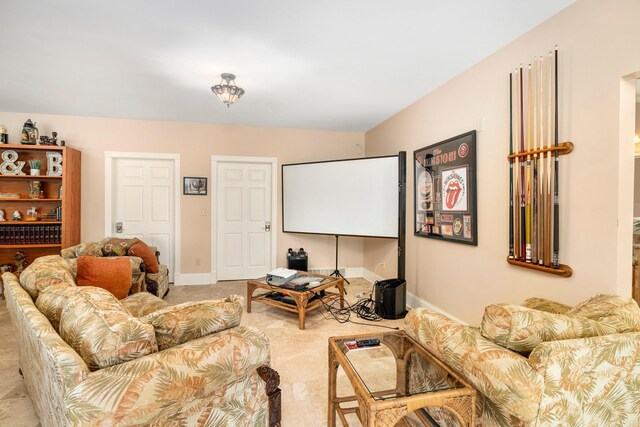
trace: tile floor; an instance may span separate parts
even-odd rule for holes
[[[305,331],[297,329],[297,315],[255,302],[252,306],[252,313],[244,313],[241,325],[253,325],[262,330],[269,338],[272,346],[273,367],[279,372],[281,378],[283,427],[326,426],[327,404],[327,341],[330,336],[353,334],[377,331],[383,329],[373,325],[402,326],[402,320],[386,320],[374,323],[353,319],[368,324],[364,325],[351,323],[341,324],[336,321],[322,308],[307,314]],[[0,426],[15,427],[31,427],[40,425],[25,387],[18,373],[16,343],[6,306],[0,302]],[[216,285],[188,286],[173,287],[165,299],[170,304],[223,297],[235,293],[246,297],[246,282],[221,282]],[[370,292],[373,285],[363,279],[350,279],[351,285],[346,285],[348,301],[352,303],[358,299],[354,296],[361,291]],[[351,394],[351,387],[339,370],[338,395]],[[351,425],[359,425],[355,419]]]

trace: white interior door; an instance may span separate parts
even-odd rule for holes
[[[173,283],[174,263],[174,199],[175,171],[173,160],[153,159],[115,158],[113,165],[113,185],[112,189],[113,211],[112,235],[117,237],[128,238],[138,237],[150,246],[156,246],[160,252],[160,262],[169,266],[169,280]]]
[[[255,278],[262,276],[270,270],[272,254],[272,226],[272,164],[258,163],[219,162],[217,169],[217,202],[216,211],[217,215],[216,252],[217,276],[218,280],[231,280]]]

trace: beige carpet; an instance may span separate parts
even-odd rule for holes
[[[298,330],[297,315],[254,302],[251,313],[243,315],[242,325],[252,325],[262,330],[271,339],[273,366],[281,375],[283,427],[325,426],[327,417],[327,341],[330,336],[345,335],[386,330],[372,325],[402,326],[402,320],[385,320],[381,322],[365,322],[352,316],[353,320],[370,324],[364,325],[350,323],[340,324],[321,308],[306,315],[306,330]],[[25,427],[38,426],[39,422],[18,371],[16,343],[6,306],[2,302],[0,311],[0,426]],[[166,301],[171,304],[222,297],[232,294],[238,294],[246,297],[246,282],[221,282],[214,285],[172,287]],[[369,294],[373,285],[363,279],[349,279],[352,284],[346,285],[348,302],[355,302],[357,293],[364,291]],[[349,383],[340,370],[338,380],[338,395],[352,394]],[[351,425],[359,425],[356,419],[349,418]]]

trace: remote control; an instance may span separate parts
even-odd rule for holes
[[[363,339],[365,340],[360,340],[356,341],[357,346],[360,347],[369,347],[376,346],[380,345],[380,340],[378,339]]]

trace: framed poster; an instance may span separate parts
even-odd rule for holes
[[[427,147],[414,151],[414,235],[473,245],[477,245],[477,203],[476,180],[476,131],[474,130]]]

